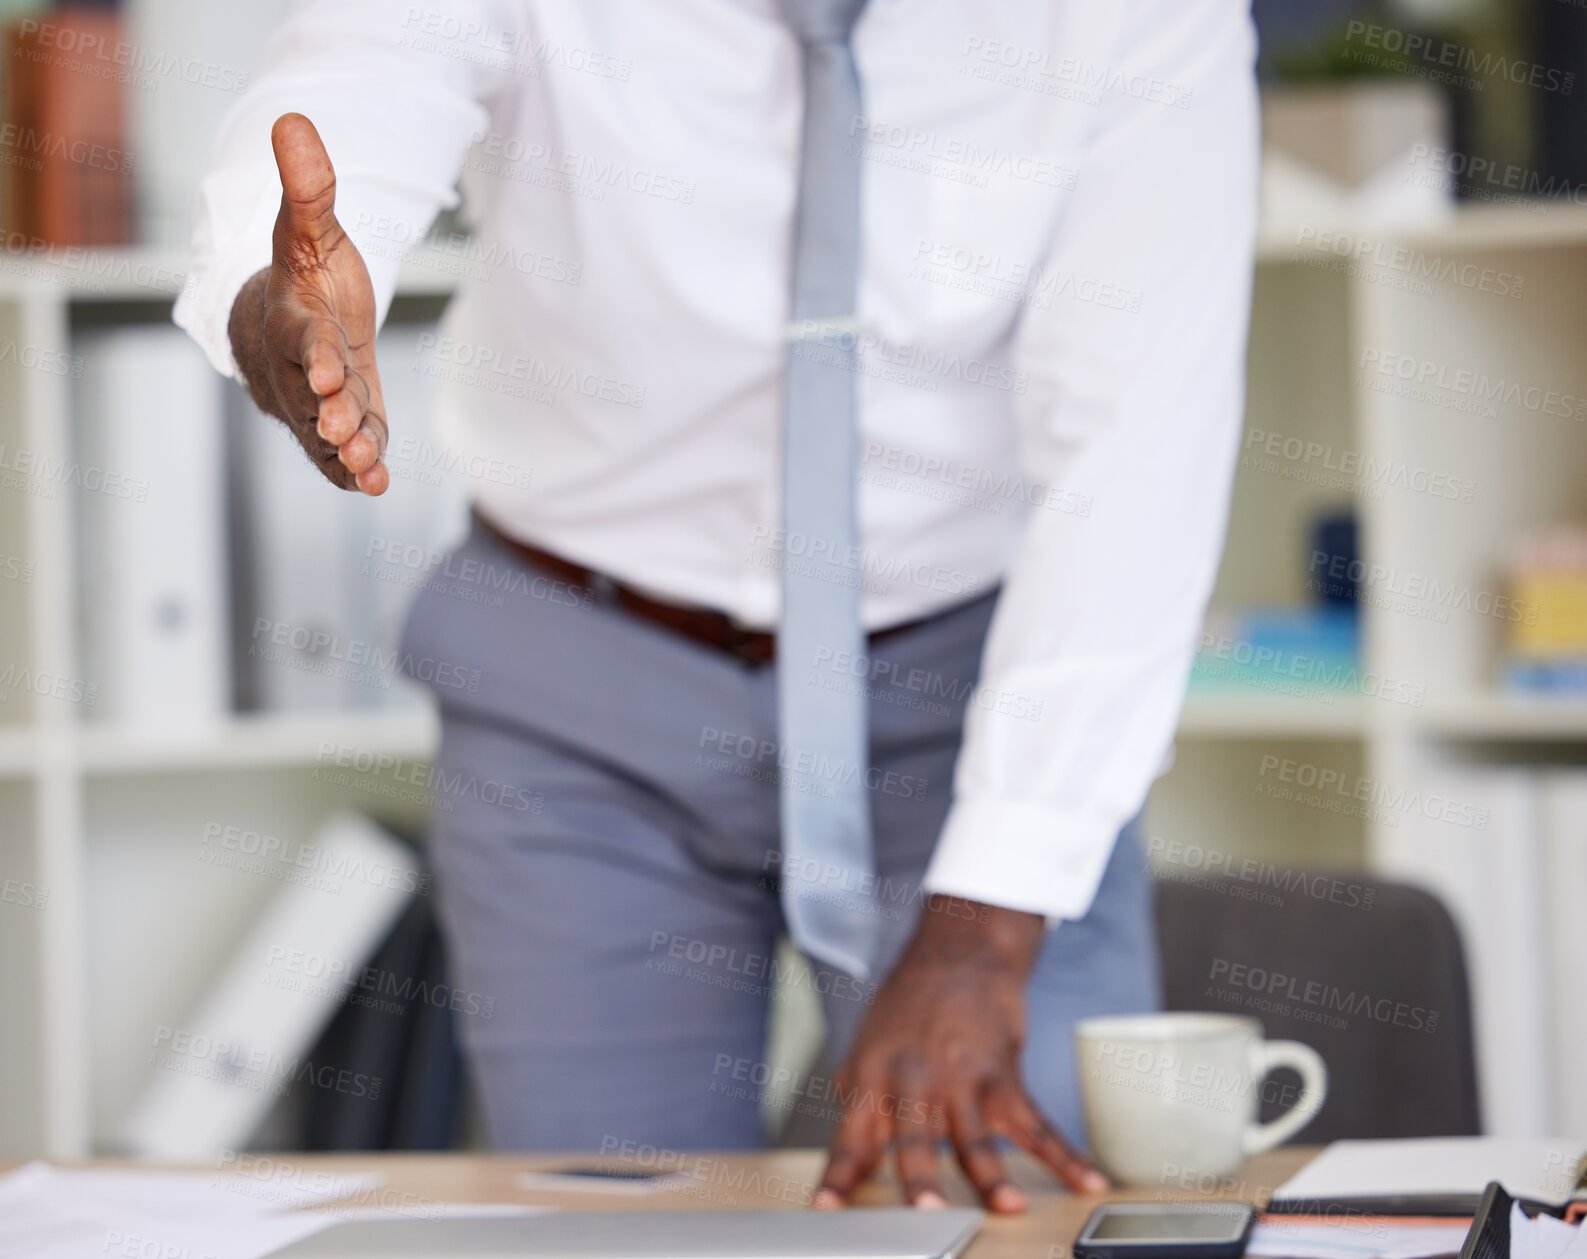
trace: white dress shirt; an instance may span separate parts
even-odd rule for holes
[[[1256,110],[1249,0],[871,0],[853,37],[867,113],[852,129],[863,156],[863,269],[859,289],[860,553],[868,627],[906,623],[1003,584],[954,781],[955,800],[926,879],[929,889],[1066,919],[1087,911],[1116,832],[1139,808],[1169,746],[1220,549],[1240,420],[1255,210]],[[442,381],[436,425],[481,510],[506,532],[667,599],[717,608],[756,628],[776,624],[780,566],[808,544],[779,532],[779,434],[800,112],[799,51],[770,0],[300,0],[226,124],[196,209],[194,276],[176,318],[231,372],[226,318],[242,282],[267,263],[280,190],[267,134],[276,116],[295,109],[316,122],[339,173],[337,216],[367,261],[384,318],[402,256],[461,189],[474,234],[442,241],[462,284],[424,366]],[[391,416],[391,494],[429,457],[419,416]],[[963,680],[890,677],[878,646],[873,687],[960,687]]]

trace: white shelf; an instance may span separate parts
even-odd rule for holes
[[[271,714],[241,716],[207,729],[160,732],[83,728],[80,738],[84,773],[99,775],[190,772],[208,770],[310,767],[324,758],[326,744],[355,749],[359,755],[388,756],[408,760],[429,758],[435,751],[438,726],[429,710],[399,712]]]
[[[1421,716],[1421,726],[1429,734],[1440,737],[1501,741],[1587,741],[1587,699],[1511,696],[1499,694],[1475,694],[1427,707]]]
[[[1364,736],[1366,728],[1366,711],[1360,698],[1343,694],[1333,705],[1281,697],[1235,694],[1225,695],[1200,692],[1188,696],[1178,728],[1179,738],[1224,739],[1276,738],[1287,739],[1350,740]]]
[[[41,251],[37,256],[20,256],[0,267],[0,300],[44,293],[59,293],[69,302],[80,304],[170,301],[178,295],[186,278],[188,259],[187,251],[145,245],[94,249],[58,246]],[[440,251],[423,248],[413,251],[399,271],[398,295],[408,297],[449,297],[457,286],[448,269],[456,265]]]
[[[1538,248],[1587,243],[1587,207],[1572,203],[1539,201],[1527,206],[1459,206],[1443,219],[1420,224],[1399,225],[1349,221],[1319,222],[1283,227],[1266,222],[1259,227],[1257,254],[1258,263],[1282,264],[1295,261],[1297,253],[1356,262],[1354,257],[1336,252],[1335,241],[1342,237],[1388,249],[1403,246],[1431,254],[1501,249]],[[1374,265],[1373,253],[1360,260],[1367,267]]]

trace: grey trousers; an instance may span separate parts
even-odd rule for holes
[[[775,675],[634,617],[607,599],[553,579],[479,528],[431,574],[408,615],[401,656],[438,696],[443,733],[432,780],[431,850],[464,1047],[494,1145],[503,1149],[603,1149],[625,1140],[677,1149],[748,1148],[762,1143],[757,1110],[765,1089],[778,1085],[810,1133],[835,1120],[843,1101],[831,1079],[868,1009],[876,988],[815,964],[805,979],[819,995],[829,1031],[823,1068],[773,1081],[765,1054],[768,1008],[780,976]],[[888,891],[884,954],[890,967],[912,932],[923,900],[918,885],[951,800],[951,773],[994,599],[991,595],[888,637],[876,646],[868,676],[854,680],[870,694],[870,777],[877,869]],[[1121,833],[1090,914],[1050,931],[1029,984],[1024,1074],[1030,1093],[1064,1132],[1084,1141],[1070,1031],[1080,1017],[1155,1009],[1160,998],[1146,867],[1133,824]]]

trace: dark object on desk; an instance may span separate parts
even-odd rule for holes
[[[1235,1202],[1193,1203],[1167,1202],[1136,1202],[1132,1203],[1104,1203],[1092,1212],[1077,1237],[1073,1247],[1077,1259],[1238,1259],[1244,1252],[1258,1216],[1254,1206]]]
[[[1526,1199],[1514,1199],[1496,1180],[1488,1185],[1476,1210],[1472,1226],[1457,1259],[1511,1259],[1511,1218],[1513,1205],[1519,1201],[1524,1214],[1534,1218],[1541,1214],[1564,1216],[1564,1209]]]
[[[310,1089],[300,1147],[309,1150],[441,1150],[460,1146],[463,1107],[463,1064],[455,1033],[455,1017],[489,1017],[474,994],[458,993],[449,983],[430,896],[416,896],[370,965],[361,970],[347,1001],[310,1054],[311,1062],[335,1064],[339,1081],[352,1079],[353,1086]]]
[[[1318,1050],[1331,1073],[1328,1099],[1303,1136],[1308,1143],[1339,1139],[1474,1135],[1480,1130],[1469,982],[1460,939],[1448,911],[1435,896],[1407,885],[1367,879],[1357,874],[1304,872],[1255,861],[1249,877],[1197,876],[1196,884],[1160,876],[1156,907],[1166,1008],[1255,1015],[1271,1039],[1297,1039]],[[1262,1119],[1272,1119],[1292,1102],[1288,1073],[1279,1072],[1263,1086]]]

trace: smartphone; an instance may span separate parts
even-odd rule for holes
[[[1074,1243],[1076,1259],[1238,1259],[1243,1254],[1258,1215],[1255,1208],[1245,1203],[1217,1202],[1201,1203],[1125,1202],[1104,1204],[1092,1212]]]
[[[573,1165],[549,1169],[521,1172],[516,1179],[520,1188],[547,1191],[630,1194],[651,1193],[689,1183],[691,1178],[675,1171],[651,1171],[618,1165]]]

